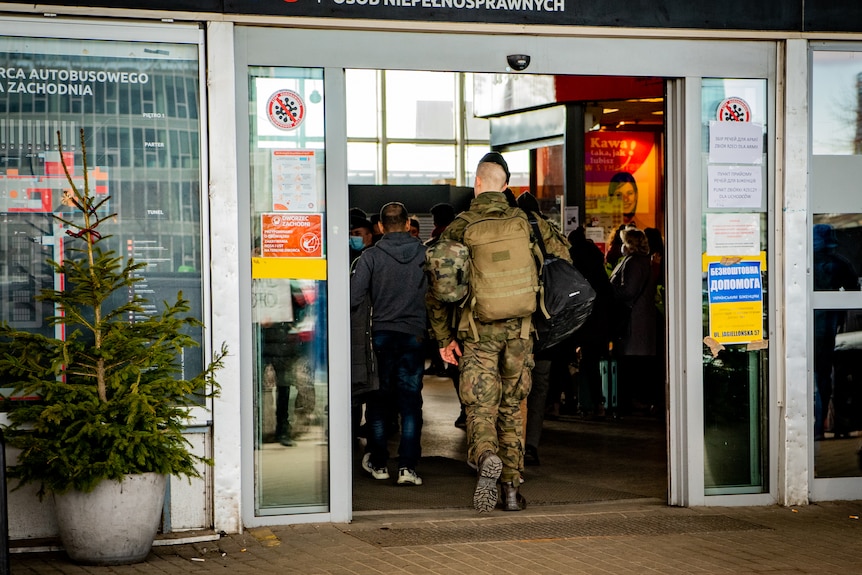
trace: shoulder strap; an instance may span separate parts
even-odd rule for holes
[[[544,266],[544,262],[547,258],[547,254],[541,232],[538,227],[538,224],[535,215],[531,212],[527,212],[528,220],[533,230],[537,245],[541,251],[542,259],[540,266]],[[546,308],[544,295],[545,293],[545,287],[541,280],[542,276],[541,271],[539,272],[540,279],[538,303],[540,309],[545,319],[550,319],[550,314]]]
[[[547,259],[547,254],[542,235],[538,227],[538,224],[535,215],[531,211],[528,215],[528,220],[533,230],[536,240],[537,244],[541,251],[543,259]]]

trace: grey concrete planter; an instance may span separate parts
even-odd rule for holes
[[[66,552],[72,560],[81,563],[99,565],[115,565],[142,562],[150,551],[160,523],[164,500],[167,476],[154,473],[127,475],[123,482],[107,480],[101,481],[91,493],[72,491],[54,497],[58,527],[62,543]]]

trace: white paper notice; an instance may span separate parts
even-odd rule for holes
[[[727,213],[706,214],[706,230],[707,256],[758,256],[760,252],[760,213],[745,213],[741,214]]]
[[[585,235],[588,240],[592,240],[595,244],[599,244],[603,247],[606,241],[605,230],[603,227],[585,227]]]
[[[708,165],[708,207],[713,208],[762,208],[762,171],[761,166],[736,166]]]
[[[316,171],[314,150],[292,150],[272,150],[272,211],[318,212],[316,186]]]
[[[763,128],[761,124],[745,122],[725,122],[711,121],[709,127],[709,163],[740,164],[761,164],[763,151]]]
[[[566,206],[564,210],[564,222],[563,231],[566,236],[578,227],[579,211],[579,206]]]

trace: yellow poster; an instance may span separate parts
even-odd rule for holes
[[[763,298],[761,268],[760,261],[744,260],[728,265],[717,262],[709,263],[707,269],[707,282],[709,309],[709,335],[718,342],[724,344],[744,344],[763,339]]]

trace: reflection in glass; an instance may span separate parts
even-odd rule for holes
[[[763,340],[769,332],[768,299],[769,276],[767,272],[769,219],[767,213],[759,209],[736,207],[734,212],[759,212],[760,243],[752,248],[760,250],[761,268],[762,299],[758,311],[753,310],[749,302],[735,294],[729,294],[729,301],[711,303],[704,273],[703,318],[704,351],[703,360],[704,485],[706,495],[762,493],[768,490],[768,416],[769,360],[768,347]],[[702,81],[702,152],[709,152],[710,123],[717,120],[723,102],[730,97],[744,100],[750,108],[750,121],[763,125],[764,135],[768,134],[766,81],[761,79],[731,79],[709,78]],[[758,320],[754,313],[762,316],[762,335],[752,341],[742,341],[735,337],[718,337],[721,330],[711,329],[710,323],[718,317],[731,334],[735,326]],[[706,227],[707,219],[704,212],[703,243],[706,258],[745,256],[747,254],[706,254],[706,237],[715,231]],[[769,188],[765,175],[762,184],[763,194]],[[705,205],[707,188],[705,184],[702,191]],[[763,164],[768,163],[764,153]]]
[[[862,52],[817,50],[813,54],[811,114],[812,150],[813,155],[853,155],[862,153],[862,126],[857,112],[862,94],[859,87],[862,80]]]
[[[859,272],[862,267],[862,214],[815,214],[812,235],[813,271],[814,291],[859,291]]]
[[[815,309],[814,357],[815,369],[815,426],[815,477],[839,477],[862,476],[862,455],[860,451],[860,438],[862,434],[862,343],[862,309]]]
[[[325,304],[325,281],[287,280],[255,280],[255,314],[256,402],[255,406],[256,424],[258,502],[259,508],[318,505],[325,504],[328,476],[326,468],[327,452],[325,409],[327,399],[325,373],[325,355],[317,342],[326,342],[320,307]]]
[[[254,343],[255,514],[260,515],[320,512],[328,511],[328,397],[325,257],[326,251],[324,227],[325,197],[323,118],[323,73],[318,69],[253,67],[249,69],[250,177],[252,246],[252,302]]]
[[[860,475],[859,440],[854,437],[862,435],[862,372],[862,311],[851,309],[831,309],[813,310],[814,415],[815,457],[815,477],[843,477]],[[812,233],[812,265],[813,287],[816,292],[856,292],[860,290],[859,271],[862,267],[862,219],[859,214],[814,214]]]
[[[56,310],[34,298],[41,289],[60,285],[51,268],[44,264],[46,259],[62,260],[66,228],[54,216],[62,217],[71,212],[61,160],[81,187],[83,161],[79,130],[83,130],[87,148],[90,183],[105,212],[115,215],[104,222],[105,248],[147,265],[139,271],[135,290],[152,304],[150,313],[158,313],[164,300],[173,301],[180,290],[189,302],[191,316],[203,320],[201,204],[201,185],[198,45],[0,36],[0,69],[31,79],[30,89],[4,93],[0,105],[0,289],[0,321],[47,336],[61,335],[48,319]],[[62,82],[32,76],[49,71],[100,74],[100,81]],[[184,371],[195,374],[202,369],[205,348],[181,350]],[[128,295],[118,293],[105,304],[105,312],[127,302]],[[202,330],[197,327],[186,332],[201,344],[205,343]],[[59,154],[58,132],[62,135],[64,154]]]
[[[765,433],[766,420],[762,415],[763,396],[766,385],[760,379],[766,372],[766,351],[748,351],[742,346],[729,346],[716,357],[704,355],[704,486],[707,494],[728,493],[761,493],[764,480],[761,470],[766,469],[765,453],[761,439]]]

